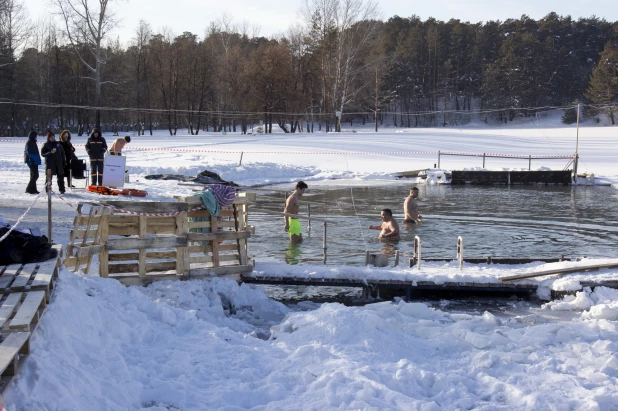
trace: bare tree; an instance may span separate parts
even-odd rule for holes
[[[361,64],[361,53],[369,47],[379,27],[379,16],[377,4],[371,0],[305,0],[303,11],[309,31],[309,35],[314,41],[313,49],[320,56],[323,80],[323,107],[327,118],[333,115],[335,111],[343,112],[346,106],[353,101],[359,90],[353,86],[355,78],[365,69]],[[337,117],[335,129],[341,131],[341,117]]]
[[[10,130],[9,135],[14,137],[15,131],[15,120],[17,116],[15,102],[15,67],[18,56],[23,49],[28,38],[29,30],[29,23],[23,3],[18,0],[0,0],[0,79],[2,79],[0,89],[0,97],[9,98],[12,102],[10,109],[10,113],[8,113]]]
[[[76,54],[81,62],[91,74],[95,84],[96,128],[100,128],[101,87],[103,83],[102,78],[102,71],[106,61],[104,49],[102,42],[110,31],[116,27],[117,23],[113,12],[108,8],[111,0],[52,0],[64,22],[64,33],[69,40]]]

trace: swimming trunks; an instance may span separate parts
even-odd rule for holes
[[[291,235],[295,235],[300,236],[301,234],[301,225],[299,220],[294,218],[290,218],[288,219],[289,223],[289,228],[288,233]]]

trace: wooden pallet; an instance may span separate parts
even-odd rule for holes
[[[62,257],[62,245],[54,245],[53,248],[57,250],[58,254],[56,258],[41,263],[15,264],[7,266],[0,266],[0,294],[8,294],[20,291],[29,291],[40,290],[44,292],[46,302],[50,301],[55,280],[58,278],[58,272]]]
[[[30,342],[31,332],[15,332],[0,338],[2,338],[0,345],[0,369],[1,373],[0,382],[0,395],[3,395],[6,390],[19,370],[23,365],[27,359],[30,353]]]

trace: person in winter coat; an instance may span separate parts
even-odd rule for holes
[[[48,170],[51,170],[51,176],[56,175],[57,177],[57,182],[60,193],[65,193],[64,179],[65,157],[64,151],[60,143],[55,140],[55,136],[52,131],[48,131],[47,136],[47,140],[41,151],[41,155],[45,157],[46,169],[46,175]],[[49,181],[49,182],[51,186],[51,181]]]
[[[31,131],[29,135],[28,140],[25,146],[24,157],[24,161],[28,166],[30,170],[30,180],[28,185],[26,189],[26,193],[33,194],[39,194],[36,185],[39,175],[38,166],[41,165],[41,159],[37,142],[38,133],[35,131]]]
[[[71,162],[73,160],[77,160],[75,153],[75,149],[71,142],[71,134],[69,130],[64,130],[60,133],[59,140],[60,138],[60,143],[64,151],[65,159],[65,163],[64,174],[67,180],[67,184],[69,188],[74,188],[71,181],[71,172],[70,174]]]
[[[107,150],[106,140],[102,137],[99,129],[96,127],[90,137],[89,137],[85,146],[90,160],[90,165],[91,185],[95,186],[97,185],[101,186],[103,177],[103,167],[104,155]]]

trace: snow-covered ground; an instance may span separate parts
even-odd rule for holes
[[[618,410],[618,291],[602,287],[544,305],[537,313],[503,317],[489,313],[455,314],[447,301],[431,306],[422,303],[386,302],[360,307],[305,303],[290,308],[268,298],[263,290],[223,279],[160,283],[145,287],[125,287],[115,281],[61,271],[57,291],[32,341],[32,354],[4,398],[9,410],[65,410],[347,409]],[[395,172],[432,168],[437,161],[436,151],[554,156],[569,156],[575,152],[576,127],[564,127],[551,118],[515,127],[493,128],[483,125],[454,129],[386,129],[376,133],[363,129],[336,134],[275,134],[267,136],[228,134],[134,136],[126,151],[132,187],[148,190],[147,200],[174,201],[172,195],[189,195],[192,188],[169,181],[145,180],[144,175],[165,173],[193,175],[207,168],[241,185],[284,184],[291,188],[299,178],[324,189],[332,185],[368,186],[393,182]],[[610,254],[604,259],[513,267],[465,265],[462,272],[455,263],[425,264],[418,269],[298,265],[257,261],[256,272],[298,275],[430,279],[437,281],[473,280],[487,282],[515,273],[615,261]],[[0,215],[13,223],[28,208],[34,197],[24,193],[28,178],[21,139],[0,140]],[[601,183],[618,184],[618,128],[585,125],[579,129],[579,173],[593,173]],[[66,243],[77,201],[97,199],[96,195],[77,190],[54,202],[54,241]],[[607,269],[593,273],[531,279],[540,285],[539,297],[548,297],[549,289],[577,290],[582,279],[617,279],[618,269]],[[21,224],[46,230],[46,201],[39,199]],[[441,157],[441,169],[461,169],[481,166],[480,157]],[[487,159],[486,168],[528,168],[528,160]],[[568,160],[533,160],[533,168],[563,169]],[[73,137],[79,157],[85,158],[84,137]]]

